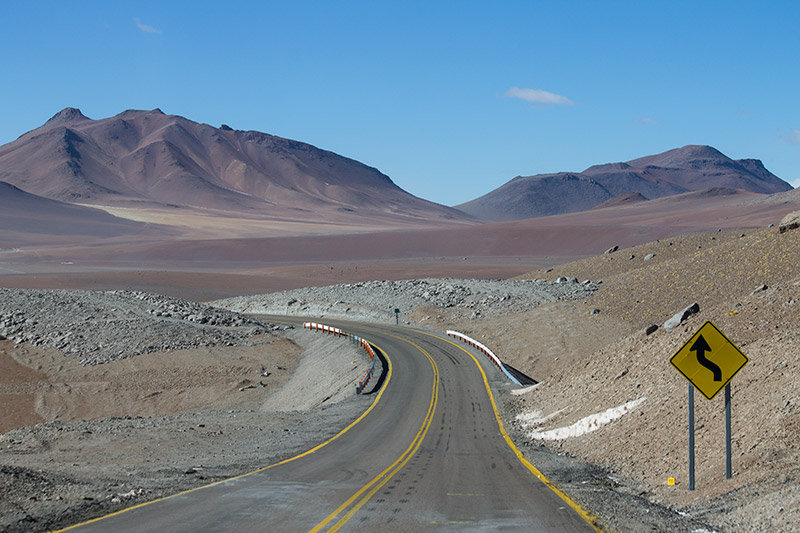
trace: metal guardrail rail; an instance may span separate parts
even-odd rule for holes
[[[313,322],[306,322],[302,324],[305,329],[309,329],[340,337],[345,336],[350,337],[366,351],[370,357],[371,362],[369,367],[356,386],[356,394],[361,394],[363,390],[369,382],[374,372],[376,355],[373,347],[366,339],[347,333],[340,329],[330,326]]]
[[[522,386],[521,382],[507,369],[499,358],[487,347],[478,341],[469,337],[466,335],[456,331],[448,330],[446,335],[456,338],[477,349],[489,357],[492,362],[512,381],[519,386]]]

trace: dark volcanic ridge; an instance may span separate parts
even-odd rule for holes
[[[98,120],[88,119],[77,109],[66,107],[41,126],[0,148],[0,179],[32,194],[64,202],[113,206],[178,206],[260,214],[324,220],[326,213],[346,214],[353,212],[445,221],[466,221],[470,218],[456,210],[415,197],[395,185],[390,178],[376,169],[359,162],[305,143],[254,131],[235,130],[227,126],[217,128],[156,110],[149,111],[129,110],[112,117]]]
[[[500,187],[478,198],[454,207],[473,216],[491,221],[509,221],[582,211],[608,202],[613,205],[642,199],[653,199],[695,191],[708,190],[713,191],[740,190],[763,194],[772,194],[792,190],[791,185],[769,172],[758,159],[733,160],[712,147],[691,145],[661,153],[625,162],[592,166],[580,173],[560,173],[516,177]],[[629,197],[626,201],[613,202],[614,197]]]

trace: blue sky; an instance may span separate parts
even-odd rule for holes
[[[92,119],[106,118],[128,109],[159,109],[200,122],[256,130],[304,141],[377,167],[410,193],[450,206],[480,196],[518,175],[581,170],[593,164],[633,159],[688,144],[710,144],[733,158],[758,157],[777,176],[800,186],[800,2],[538,2],[385,2],[372,0],[302,2],[4,2],[0,10],[0,46],[3,62],[0,90],[0,143],[9,142],[67,106],[78,107]]]

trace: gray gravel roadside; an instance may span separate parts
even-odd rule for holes
[[[157,295],[123,292],[1,290],[0,327],[10,341],[1,340],[4,356],[18,362],[65,358],[62,366],[69,367],[69,384],[61,371],[37,385],[2,383],[8,393],[46,391],[52,402],[54,391],[63,391],[66,405],[93,401],[80,392],[104,367],[132,363],[142,384],[157,383],[156,387],[178,386],[183,390],[127,390],[117,401],[153,402],[153,396],[207,395],[207,407],[176,411],[162,416],[117,416],[87,419],[59,418],[0,434],[0,531],[32,531],[58,528],[261,468],[303,452],[334,436],[367,409],[374,397],[354,395],[354,383],[370,362],[365,352],[346,339],[265,324],[258,319]],[[192,372],[234,370],[247,379],[237,385],[213,386],[214,380],[190,373],[179,377],[162,362],[183,352],[201,360]],[[279,388],[274,387],[276,375],[292,371]],[[102,388],[106,401],[115,401],[107,386]],[[297,363],[293,348],[297,345],[302,355]]]

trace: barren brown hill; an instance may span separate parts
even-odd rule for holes
[[[650,200],[639,193],[625,193],[614,197],[594,207],[594,209],[599,209],[641,202]]]
[[[754,159],[733,160],[711,146],[689,145],[659,154],[636,159],[623,163],[593,166],[583,171],[583,174],[590,176],[607,186],[615,194],[626,192],[640,192],[648,198],[656,198],[669,195],[672,187],[681,192],[694,191],[717,187],[742,190],[764,194],[770,194],[791,190],[791,186],[767,170],[760,160]]]
[[[611,198],[613,194],[599,182],[587,176],[576,173],[558,173],[532,176],[517,176],[502,186],[474,200],[455,206],[459,210],[482,219],[498,222],[533,218],[587,210]]]
[[[115,217],[100,210],[74,205],[45,198],[27,193],[7,183],[0,181],[0,228],[2,232],[0,239],[0,248],[31,244],[42,241],[56,241],[62,243],[79,240],[83,237],[104,238],[139,233],[144,229],[145,224]]]
[[[76,109],[66,107],[43,125],[0,148],[0,178],[28,192],[52,199],[76,203],[133,207],[142,206],[185,206],[323,221],[330,215],[356,213],[435,221],[466,221],[467,217],[458,211],[415,197],[396,186],[391,179],[374,168],[308,144],[255,131],[238,131],[226,126],[217,128],[156,110],[148,111],[129,110],[107,119],[91,120]]]
[[[791,190],[791,185],[769,172],[758,159],[733,160],[712,147],[690,145],[659,154],[624,162],[592,166],[580,173],[568,174],[549,174],[514,178],[502,186],[478,198],[454,207],[477,217],[494,221],[504,221],[580,211],[596,206],[619,195],[637,193],[651,199],[694,191],[719,188],[736,189],[763,194],[772,194]],[[553,181],[556,177],[570,180],[559,187],[554,187]]]

